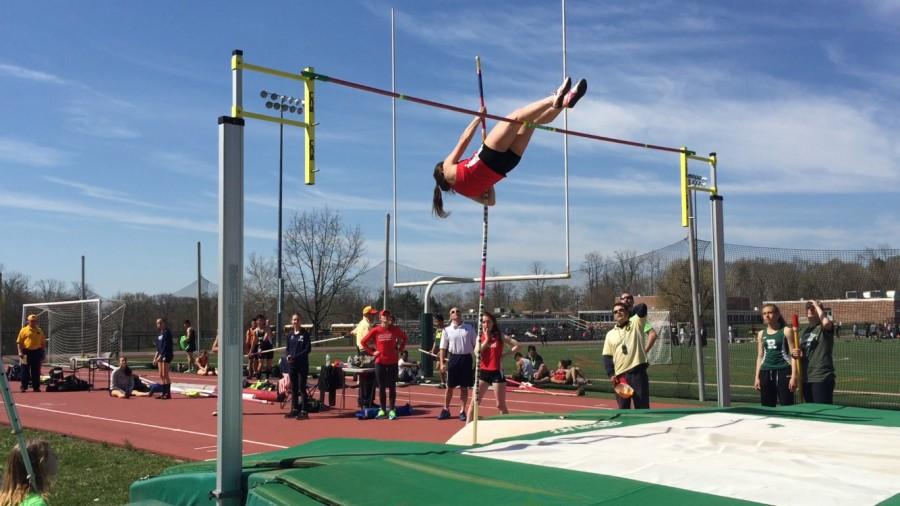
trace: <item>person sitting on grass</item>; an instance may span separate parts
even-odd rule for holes
[[[512,376],[515,381],[522,382],[532,382],[534,379],[534,374],[533,365],[530,359],[523,356],[520,352],[516,352],[514,355],[516,365],[516,369]]]
[[[3,474],[2,485],[0,489],[0,505],[46,506],[50,483],[57,473],[58,469],[58,459],[48,442],[43,440],[32,440],[27,443],[27,450],[34,475],[34,488],[29,480],[19,445],[13,445],[9,453]]]
[[[411,361],[409,359],[407,350],[403,350],[398,361],[399,372],[398,379],[401,382],[410,384],[415,383],[419,370],[419,362]]]
[[[547,367],[542,356],[537,351],[535,345],[529,345],[527,349],[527,358],[531,361],[534,372],[534,379],[531,381],[536,381],[545,380],[550,377],[550,371]]]
[[[216,375],[216,369],[209,364],[209,358],[207,350],[201,350],[200,354],[195,360],[196,374],[203,376],[212,375]]]
[[[113,397],[122,398],[129,398],[133,396],[149,396],[149,392],[141,391],[136,390],[136,385],[141,382],[133,373],[127,362],[127,358],[123,356],[119,360],[119,366],[113,371],[112,375],[111,390],[110,392]]]

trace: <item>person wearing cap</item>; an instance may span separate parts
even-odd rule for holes
[[[632,387],[634,393],[629,399],[617,395],[616,399],[619,409],[630,409],[633,401],[634,409],[648,409],[650,405],[649,377],[647,373],[648,361],[645,350],[644,339],[644,329],[646,314],[646,306],[639,308],[635,315],[631,315],[628,305],[618,301],[613,307],[613,317],[616,325],[606,334],[602,353],[605,369],[614,387],[621,383],[626,383]]]
[[[382,419],[387,417],[392,420],[397,418],[395,407],[396,399],[396,385],[398,374],[398,365],[400,353],[404,351],[408,338],[406,333],[401,329],[393,324],[393,317],[389,310],[385,309],[380,312],[380,325],[371,329],[361,342],[361,347],[367,354],[375,357],[375,370],[376,382],[379,388],[380,406],[376,418]],[[389,391],[389,399],[388,399],[385,391]],[[387,414],[384,409],[387,404],[388,408]]]
[[[356,339],[357,348],[360,353],[364,353],[362,341],[373,327],[375,326],[375,318],[378,314],[378,311],[371,306],[365,306],[362,311],[362,318],[352,332]]]
[[[33,391],[40,392],[40,384],[41,362],[43,358],[47,340],[42,330],[38,325],[38,317],[33,314],[27,316],[27,323],[20,331],[16,340],[19,356],[22,364],[21,385],[21,392],[27,391],[30,382],[33,387]]]

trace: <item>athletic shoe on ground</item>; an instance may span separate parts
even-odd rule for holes
[[[451,416],[449,410],[445,409],[442,409],[438,417],[436,418],[439,420],[445,420],[450,418]]]
[[[396,411],[392,409],[391,409],[388,414],[388,418],[391,420],[395,420],[397,417]]]
[[[562,104],[564,107],[571,108],[583,97],[587,89],[587,83],[585,79],[580,79],[572,89],[566,94]]]
[[[448,386],[444,383],[440,383],[437,387],[437,388],[442,389],[446,389],[447,387]]]
[[[283,416],[286,418],[294,418],[300,413],[297,411],[291,411]]]
[[[553,104],[553,108],[559,109],[564,106],[564,102],[567,94],[571,87],[571,77],[566,77],[561,85],[558,89],[555,94],[555,98]]]
[[[386,414],[384,410],[383,409],[379,409],[379,410],[377,413],[375,418],[378,419],[384,419],[386,418]]]
[[[585,395],[585,391],[584,386],[579,386],[576,390],[576,396],[583,396]]]
[[[302,411],[296,415],[296,419],[299,420],[304,420],[309,418],[308,412]]]
[[[458,416],[458,418],[462,421],[466,421],[467,417],[465,412],[460,412]]]

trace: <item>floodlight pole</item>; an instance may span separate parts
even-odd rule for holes
[[[277,271],[278,285],[277,302],[276,347],[280,347],[282,342],[283,330],[283,305],[284,283],[282,270],[282,266],[283,208],[283,138],[284,124],[279,122],[279,173],[278,196],[278,235],[277,246],[278,250],[277,261]],[[280,108],[280,118],[284,119],[284,108]]]
[[[202,289],[201,255],[201,242],[197,241],[197,286],[196,319],[194,326],[197,343],[196,342],[197,349],[201,349],[200,344],[202,340],[201,327],[201,311]],[[194,366],[191,363],[189,367]]]

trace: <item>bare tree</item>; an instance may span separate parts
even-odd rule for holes
[[[527,307],[534,311],[545,309],[547,280],[545,279],[534,279],[527,282],[524,295],[524,301]],[[548,272],[543,263],[539,261],[534,261],[530,266],[530,273],[538,276],[547,274]]]
[[[516,297],[517,291],[513,283],[507,282],[492,282],[487,285],[486,302],[486,307],[491,308],[499,307],[508,310],[512,307]],[[494,277],[502,275],[495,269],[491,269],[489,276]]]
[[[75,296],[70,291],[66,289],[66,285],[63,281],[51,279],[42,279],[37,282],[35,288],[35,294],[38,300],[42,302],[51,302],[62,301],[80,298],[80,284]]]
[[[284,262],[288,292],[313,326],[313,335],[317,335],[329,316],[337,296],[350,288],[365,268],[362,257],[366,253],[360,227],[350,228],[345,226],[341,215],[327,208],[308,211],[295,215],[285,233]]]
[[[264,314],[274,322],[274,317],[276,309],[277,288],[278,284],[277,277],[277,265],[275,259],[261,257],[252,252],[246,270],[244,292],[245,319],[260,314]]]
[[[617,291],[629,290],[636,291],[640,288],[635,286],[640,279],[640,270],[643,262],[643,258],[638,256],[636,252],[631,250],[626,250],[622,251],[615,251],[613,267]]]

